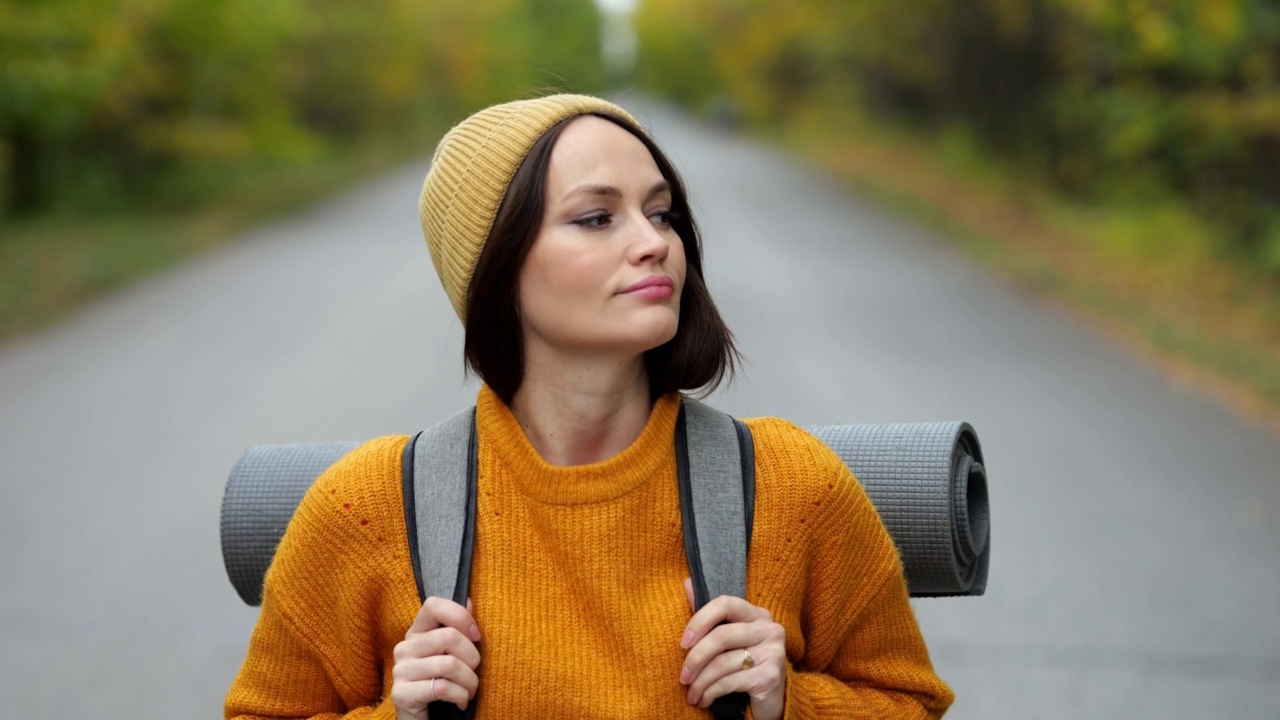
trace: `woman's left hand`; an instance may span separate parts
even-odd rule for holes
[[[686,699],[691,704],[707,709],[716,698],[736,692],[745,692],[749,695],[753,719],[758,720],[774,720],[781,718],[784,706],[786,669],[785,628],[773,620],[768,610],[736,597],[720,596],[709,602],[690,619],[681,641],[681,647],[688,650],[680,682],[689,686]],[[694,603],[691,581],[685,579],[685,591],[691,607]]]

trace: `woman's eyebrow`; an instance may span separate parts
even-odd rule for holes
[[[656,196],[665,192],[669,193],[671,189],[670,182],[664,179],[653,186],[647,194],[645,200],[646,202],[652,199]]]
[[[611,197],[619,199],[623,197],[622,191],[614,186],[602,184],[584,184],[576,187],[564,196],[564,201],[580,195]],[[664,179],[653,186],[645,196],[645,202],[664,192],[670,192],[670,183]]]
[[[578,186],[564,196],[566,200],[580,195],[612,197],[617,198],[621,198],[623,194],[620,189],[613,186],[600,184],[587,184]]]

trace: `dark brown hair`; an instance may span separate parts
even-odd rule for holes
[[[558,122],[534,143],[509,184],[472,275],[467,298],[464,349],[467,368],[479,376],[508,406],[523,381],[524,349],[519,303],[518,275],[543,223],[546,177],[554,145],[566,125],[580,114]],[[707,394],[733,375],[739,358],[732,335],[712,300],[703,278],[700,237],[690,210],[684,186],[673,165],[649,137],[618,117],[595,112],[589,114],[611,121],[631,133],[645,145],[670,188],[672,200],[670,222],[683,244],[687,269],[680,303],[677,333],[672,340],[644,354],[652,399],[673,391],[703,389]]]

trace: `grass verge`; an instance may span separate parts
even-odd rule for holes
[[[1280,434],[1280,284],[1259,268],[1224,255],[1221,230],[1172,201],[1091,206],[1067,201],[1033,179],[983,157],[961,131],[925,139],[858,116],[817,113],[781,132],[782,141],[901,214],[920,219],[954,240],[973,257],[1027,291],[1076,316],[1158,367],[1176,384],[1211,395],[1248,420]]]
[[[223,179],[203,203],[187,211],[126,211],[89,217],[45,217],[0,223],[0,342],[45,327],[93,299],[233,238],[236,232],[253,223],[312,203],[351,183],[430,150],[420,138],[436,138],[444,128],[443,123],[437,127],[415,127],[415,139],[377,139],[330,153],[303,164],[264,166]]]

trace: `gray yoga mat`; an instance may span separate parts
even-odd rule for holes
[[[250,448],[234,466],[226,484],[221,511],[221,541],[224,564],[232,584],[244,602],[253,606],[260,605],[263,581],[270,562],[290,520],[306,492],[321,473],[360,444],[355,442],[333,442],[329,443],[264,445]]]
[[[900,551],[912,597],[975,596],[985,593],[990,555],[990,521],[985,472],[976,432],[964,422],[811,426],[805,429],[833,449],[860,480]],[[221,513],[221,539],[224,563],[232,585],[247,605],[260,605],[263,578],[286,527],[307,489],[323,471],[359,444],[354,442],[256,446],[247,451],[232,469],[226,486]]]
[[[871,425],[812,426],[805,428],[839,455],[862,484],[898,548],[904,564],[910,593],[914,597],[934,597],[980,595],[985,593],[990,557],[990,517],[985,470],[978,438],[972,427],[962,421]]]

